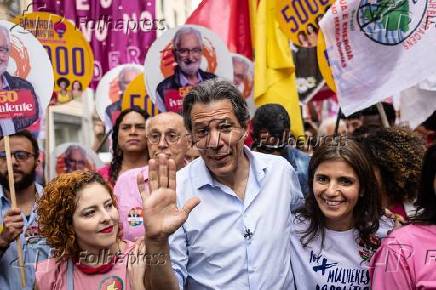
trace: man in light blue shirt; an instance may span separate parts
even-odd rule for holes
[[[149,177],[150,193],[142,190],[147,253],[159,257],[165,257],[165,263],[150,261],[146,276],[154,289],[239,289],[293,289],[294,285],[290,262],[290,233],[291,211],[304,203],[297,176],[289,163],[281,157],[252,152],[244,145],[249,117],[247,105],[237,89],[229,82],[215,79],[203,82],[189,93],[184,99],[183,112],[186,127],[192,136],[193,142],[202,156],[178,172],[176,178],[174,161],[168,160],[163,155],[151,160]],[[145,185],[139,181],[140,190]]]
[[[4,139],[0,139],[0,251],[0,290],[33,289],[35,277],[35,268],[36,262],[47,258],[49,254],[50,249],[44,240],[38,234],[38,230],[35,203],[36,199],[43,193],[43,187],[35,183],[35,171],[38,161],[38,146],[36,141],[28,131],[22,131],[10,136],[10,143],[14,175],[17,205],[18,208],[12,208],[10,196],[8,188],[8,178],[6,162]],[[22,248],[23,246],[24,265],[26,274],[26,287],[22,289],[21,284],[16,238],[20,237]]]

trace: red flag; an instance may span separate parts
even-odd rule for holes
[[[203,0],[198,7],[187,20],[186,24],[198,25],[206,27],[218,34],[227,45],[228,49],[232,52],[240,54],[252,59],[252,48],[250,26],[250,17],[249,2],[246,0]]]

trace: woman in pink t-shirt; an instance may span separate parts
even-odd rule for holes
[[[422,169],[421,186],[417,198],[418,215],[412,219],[412,224],[396,230],[389,236],[384,241],[381,247],[374,256],[371,262],[371,284],[373,290],[390,289],[399,289],[403,290],[414,289],[424,290],[429,289],[436,289],[436,145],[429,148],[424,158]]]
[[[87,171],[74,171],[76,172],[61,175],[54,179],[46,186],[44,195],[37,202],[38,220],[41,234],[46,238],[48,243],[53,249],[53,257],[36,265],[36,289],[43,290],[114,289],[122,290],[131,289],[145,289],[145,266],[146,262],[145,247],[142,241],[135,243],[121,240],[121,230],[119,224],[119,215],[115,198],[110,187],[99,174]]]

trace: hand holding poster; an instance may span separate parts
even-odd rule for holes
[[[230,55],[225,45],[218,36],[205,28],[200,26],[189,25],[185,25],[174,29],[169,30],[156,40],[150,48],[145,60],[145,74],[147,91],[151,97],[153,103],[158,105],[159,111],[167,111],[180,112],[181,110],[184,96],[199,82],[219,76],[229,80],[233,79],[232,60]],[[160,72],[154,73],[159,66]]]
[[[320,23],[326,42],[328,56],[335,81],[338,95],[342,110],[346,116],[380,101],[429,77],[436,72],[436,28],[432,19],[436,14],[435,0],[422,1],[368,0],[338,0],[327,13]]]

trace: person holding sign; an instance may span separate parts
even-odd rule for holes
[[[26,276],[26,289],[32,289],[35,277],[34,265],[38,260],[42,260],[47,258],[49,254],[49,248],[40,236],[37,223],[36,205],[35,203],[38,198],[42,196],[43,188],[39,184],[35,183],[35,171],[38,164],[39,149],[36,141],[28,131],[24,130],[10,136],[10,145],[14,175],[17,208],[11,208],[11,199],[9,189],[7,165],[6,166],[5,138],[0,139],[0,255],[0,289],[5,290],[20,289],[20,273],[17,261],[17,247],[16,238],[20,237],[23,247]]]
[[[189,91],[192,87],[203,81],[216,77],[215,74],[200,69],[204,47],[201,32],[191,27],[181,27],[175,34],[173,41],[173,52],[177,65],[174,74],[166,78],[157,85],[157,101],[158,107],[161,112],[167,111],[180,112],[183,98]]]
[[[0,134],[1,136],[13,134],[19,130],[28,127],[38,119],[40,110],[38,99],[32,84],[21,78],[11,76],[7,71],[11,49],[11,45],[9,31],[6,27],[0,26]]]

